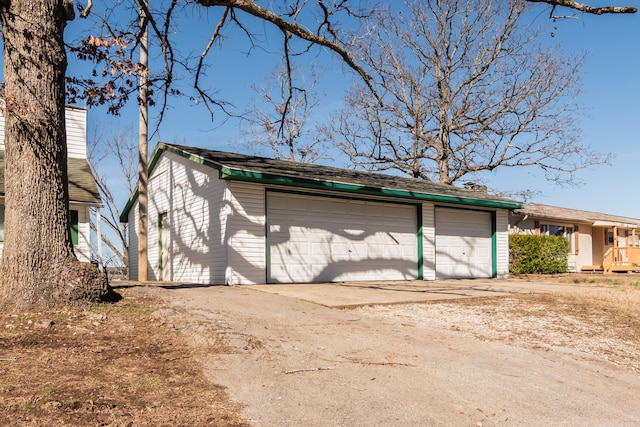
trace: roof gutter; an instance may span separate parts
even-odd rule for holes
[[[521,204],[515,202],[481,199],[417,192],[405,190],[371,187],[353,184],[329,181],[323,181],[310,179],[269,174],[258,172],[235,169],[223,166],[219,173],[220,179],[261,183],[265,184],[282,185],[301,188],[306,188],[381,196],[446,203],[461,204],[492,208],[513,209],[522,208]]]
[[[523,205],[516,202],[483,199],[417,192],[405,190],[371,187],[339,182],[315,180],[306,178],[292,177],[231,168],[215,162],[209,161],[200,157],[166,144],[159,143],[150,157],[148,170],[149,177],[158,163],[163,151],[169,151],[197,163],[211,167],[219,171],[219,177],[224,180],[254,182],[263,184],[282,185],[293,187],[334,191],[417,200],[456,204],[462,204],[480,207],[506,209],[521,209]],[[121,214],[119,220],[124,223],[128,223],[128,216],[138,197],[138,190],[136,186]]]

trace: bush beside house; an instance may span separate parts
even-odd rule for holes
[[[509,261],[510,272],[514,274],[549,274],[564,273],[568,271],[568,255],[570,251],[570,246],[569,242],[566,238],[559,236],[533,235],[521,235],[513,234],[509,236],[510,252],[510,263]]]

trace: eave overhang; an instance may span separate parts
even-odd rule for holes
[[[230,167],[217,162],[208,160],[188,152],[160,142],[152,154],[147,174],[151,175],[164,151],[168,151],[194,162],[218,170],[220,179],[231,181],[237,181],[252,182],[267,185],[322,190],[333,192],[356,194],[370,196],[385,197],[453,204],[459,204],[484,208],[505,209],[515,209],[522,208],[522,204],[516,202],[439,194],[435,193],[411,191],[400,189],[368,186],[331,180],[323,180],[289,176],[285,174],[274,174]],[[120,216],[120,222],[128,222],[129,213],[134,206],[138,196],[138,187],[136,187]]]

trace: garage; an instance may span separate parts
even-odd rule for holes
[[[410,280],[419,278],[419,207],[414,204],[400,204],[358,199],[329,197],[288,192],[267,191],[267,282],[272,283],[292,283],[373,280]]]
[[[148,221],[163,226],[148,228],[146,264],[149,279],[186,283],[239,285],[243,284],[426,280],[441,278],[507,278],[509,273],[508,210],[522,208],[522,204],[473,188],[462,188],[406,177],[303,163],[162,143],[154,151],[149,164]],[[133,279],[137,279],[138,253],[138,194],[134,191],[119,219],[129,223],[130,262]]]
[[[493,241],[494,229],[494,212],[454,208],[437,207],[435,211],[436,253],[436,278],[489,278],[495,276]]]

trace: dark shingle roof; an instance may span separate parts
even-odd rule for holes
[[[333,167],[271,159],[262,157],[163,143],[159,143],[152,155],[148,166],[150,176],[164,152],[171,152],[195,162],[211,167],[219,171],[220,178],[230,180],[250,181],[273,185],[308,188],[336,192],[345,192],[358,194],[431,201],[507,209],[521,208],[522,203],[481,192],[415,179],[370,172],[358,171]],[[129,213],[137,200],[138,192],[137,187],[122,211],[120,218],[121,222],[127,222]]]
[[[485,193],[427,181],[378,173],[353,170],[313,164],[271,159],[262,157],[170,144],[162,144],[177,151],[194,155],[224,168],[247,172],[254,172],[259,174],[322,182],[330,182],[357,185],[367,188],[398,190],[419,193],[519,204],[516,202]]]
[[[91,172],[89,164],[86,159],[76,158],[68,158],[68,165],[69,191],[69,199],[73,202],[81,202],[100,205],[101,201],[94,177]],[[0,194],[4,197],[4,168],[5,152],[0,150]]]

